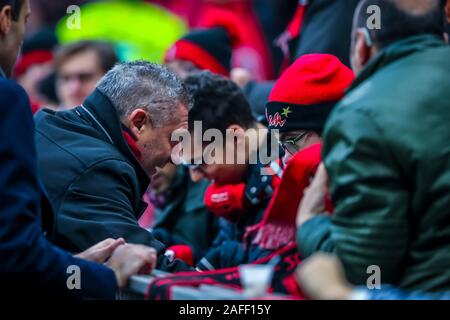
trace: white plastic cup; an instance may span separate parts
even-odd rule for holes
[[[267,294],[268,290],[270,287],[273,275],[274,269],[273,265],[242,265],[238,267],[241,281],[244,291],[244,295],[249,298],[254,298],[261,297]]]

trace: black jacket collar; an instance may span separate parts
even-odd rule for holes
[[[123,136],[124,127],[120,120],[115,108],[112,103],[100,90],[96,89],[90,96],[88,96],[82,106],[82,107],[86,108],[91,117],[92,115],[101,127],[100,130],[105,131],[108,136],[106,140],[110,142],[109,137],[116,147],[129,161],[135,169],[140,185],[142,195],[148,187],[150,180],[146,173],[134,155]]]

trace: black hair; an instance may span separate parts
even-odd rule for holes
[[[224,77],[212,73],[208,71],[201,71],[190,76],[185,80],[185,84],[194,101],[193,106],[189,113],[189,130],[193,130],[194,125],[194,121],[202,121],[202,131],[210,129],[219,129],[223,134],[230,125],[239,125],[245,129],[248,129],[254,126],[256,122],[252,114],[250,106],[241,89],[232,81]]]
[[[381,29],[368,30],[374,44],[381,49],[397,41],[413,36],[423,34],[434,34],[442,36],[445,31],[446,19],[444,8],[445,1],[441,0],[435,0],[435,5],[431,4],[430,9],[424,9],[422,13],[413,13],[401,7],[401,0],[362,0],[358,6],[355,19],[355,28],[367,28],[367,22],[370,15],[367,11],[368,7],[375,5],[379,7],[381,12]],[[404,4],[407,1],[403,0]]]
[[[20,13],[23,3],[24,0],[0,0],[0,10],[2,10],[5,6],[10,5],[12,9],[11,11],[12,15],[12,19],[15,21],[18,21],[19,19]]]

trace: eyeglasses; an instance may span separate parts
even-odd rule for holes
[[[86,73],[81,72],[80,73],[68,74],[60,74],[57,79],[60,83],[64,84],[74,80],[80,81],[78,82],[82,83],[86,83],[91,81],[95,79],[99,76],[97,73],[93,73],[85,72]]]
[[[304,132],[293,139],[286,140],[282,141],[279,141],[279,144],[281,147],[285,152],[289,152],[291,155],[295,155],[300,149],[299,145],[298,147],[298,142],[305,138],[309,133],[310,132],[306,131]]]

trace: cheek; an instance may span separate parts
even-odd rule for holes
[[[94,81],[90,81],[85,84],[84,84],[82,88],[85,95],[88,95],[95,90],[97,81],[96,83],[95,79]]]

